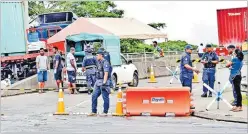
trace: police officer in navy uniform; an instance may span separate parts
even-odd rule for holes
[[[85,52],[86,54],[83,61],[82,67],[82,71],[86,71],[86,80],[87,84],[88,94],[90,94],[92,89],[94,86],[96,79],[96,70],[98,61],[97,61],[96,57],[92,55],[92,49],[91,49],[89,44],[88,44],[86,49]]]
[[[105,51],[102,51],[104,50],[100,48],[97,52],[97,60],[98,60],[96,76],[96,82],[94,88],[94,90],[92,96],[92,113],[89,114],[89,116],[95,116],[97,113],[97,101],[98,97],[102,94],[102,95],[104,102],[104,110],[102,115],[106,117],[109,109],[109,95],[111,91],[110,90],[110,81],[111,77],[110,70],[110,66],[109,62],[105,59],[104,58]]]
[[[193,71],[197,73],[199,73],[199,70],[196,69],[192,67],[192,63],[191,58],[192,49],[193,49],[191,45],[186,45],[185,48],[185,54],[184,52],[181,58],[180,69],[181,70],[180,75],[180,80],[183,87],[189,87],[190,89],[190,93],[192,90],[192,83],[193,75]]]
[[[203,82],[209,86],[213,89],[214,89],[215,78],[216,68],[216,64],[218,64],[219,60],[219,59],[216,53],[214,52],[211,44],[207,44],[206,47],[206,51],[202,57],[201,62],[204,66],[203,70],[203,74],[202,78]],[[207,95],[208,90],[204,85],[203,87],[203,95],[202,93],[201,97],[207,97]],[[212,93],[213,92],[209,91],[209,95],[208,97],[212,97]]]
[[[110,72],[109,72],[111,76],[113,68],[112,67],[111,62],[110,55],[104,48],[100,48],[104,53],[104,59],[109,61],[110,67]],[[112,86],[114,86],[111,78],[110,81],[110,88],[115,88]]]

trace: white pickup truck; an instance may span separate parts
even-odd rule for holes
[[[115,90],[116,88],[116,87],[120,82],[123,84],[127,84],[130,86],[137,87],[139,82],[138,71],[135,65],[131,63],[133,62],[130,60],[128,61],[121,53],[121,58],[122,64],[119,66],[113,66],[113,70],[111,76],[112,76],[112,80],[114,88]],[[86,77],[85,72],[82,72],[82,68],[80,66],[77,71],[76,82],[76,87],[78,88],[78,92],[83,92],[87,90],[86,88],[87,86],[86,81]]]

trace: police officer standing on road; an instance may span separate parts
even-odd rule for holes
[[[234,54],[235,48],[235,46],[234,45],[230,45],[227,47],[228,51],[228,52],[231,57],[232,60],[235,56],[235,52]],[[237,95],[235,90],[234,90],[233,91],[234,101],[233,100],[232,104],[234,107],[237,103]],[[233,85],[232,81],[230,81],[233,87],[233,88],[234,89],[234,85]]]
[[[104,58],[105,51],[102,51],[104,50],[100,48],[97,52],[97,58],[98,62],[97,66],[96,81],[94,88],[94,90],[92,96],[92,113],[89,114],[89,116],[95,116],[97,113],[97,101],[98,97],[102,94],[102,95],[104,102],[104,110],[102,115],[106,117],[109,109],[109,103],[110,85],[110,81],[111,77],[110,70],[110,66],[109,62],[105,59]]]
[[[180,80],[182,84],[183,87],[188,87],[190,88],[190,92],[192,91],[192,87],[193,71],[197,72],[195,73],[200,73],[198,72],[200,71],[192,67],[192,63],[191,58],[192,49],[193,49],[191,45],[186,45],[185,48],[185,54],[184,52],[181,58],[180,69],[181,70],[180,75]]]
[[[219,59],[216,53],[214,52],[211,44],[207,44],[206,47],[206,51],[202,57],[201,62],[202,63],[204,64],[203,73],[202,79],[204,83],[208,85],[213,89],[214,89],[215,78],[216,68],[216,64],[218,64],[219,60]],[[202,93],[201,97],[207,97],[207,95],[208,90],[204,85],[203,87],[203,95]],[[208,97],[212,97],[212,93],[213,92],[209,91],[209,95]]]
[[[84,58],[82,66],[82,70],[83,72],[86,71],[86,79],[88,91],[88,94],[90,94],[92,89],[94,86],[96,80],[95,76],[96,78],[96,71],[98,60],[97,62],[96,56],[95,58],[92,54],[92,49],[91,49],[89,44],[87,44],[87,47],[85,53],[86,51],[86,56]]]

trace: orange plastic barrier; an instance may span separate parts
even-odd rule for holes
[[[190,93],[189,91],[190,89],[186,87],[181,87],[175,88],[171,87],[165,88],[160,88],[140,87],[129,87],[126,92],[126,114],[132,116],[147,115],[145,114],[152,116],[165,116],[172,113],[176,116],[185,116],[190,115],[192,110],[190,110],[191,102]]]

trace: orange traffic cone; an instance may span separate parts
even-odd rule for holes
[[[119,84],[119,89],[117,95],[116,111],[113,115],[114,116],[124,116],[123,109],[123,103],[122,96],[123,94],[121,88],[121,84]]]
[[[148,83],[157,83],[156,79],[155,78],[154,70],[153,69],[153,65],[151,65],[150,74],[150,79]]]
[[[56,115],[68,115],[70,114],[65,112],[64,98],[64,94],[62,88],[61,89],[60,87],[59,92],[58,99],[57,112],[53,114]],[[61,87],[61,83],[60,86]]]

